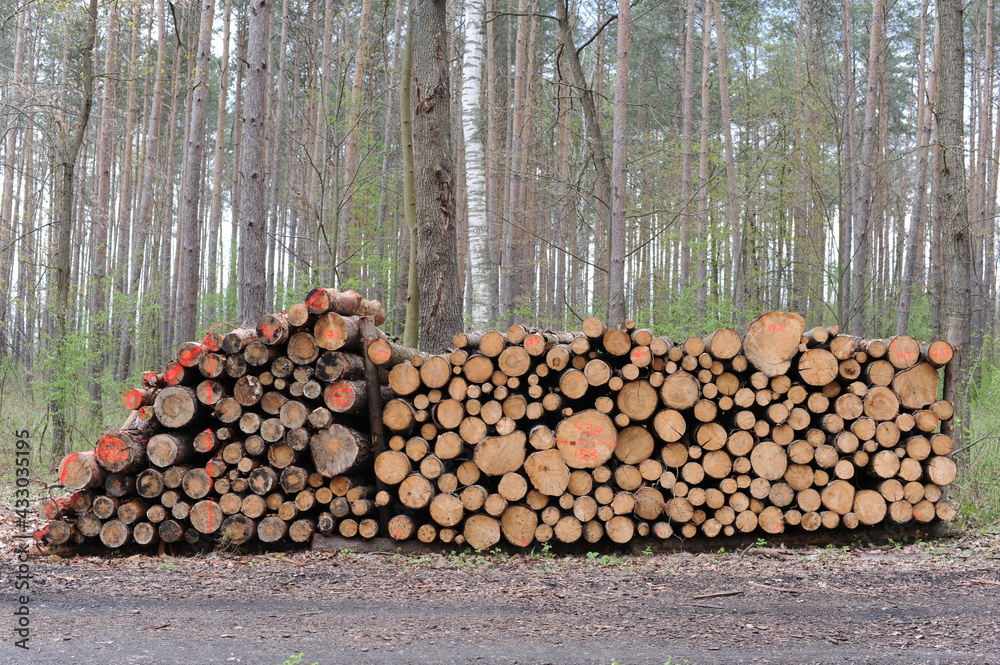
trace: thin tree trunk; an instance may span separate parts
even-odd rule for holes
[[[904,270],[901,282],[896,330],[897,334],[908,334],[909,322],[920,261],[924,248],[923,240],[924,234],[923,223],[925,215],[925,197],[927,186],[928,159],[932,120],[931,109],[928,98],[928,82],[925,76],[927,61],[927,22],[928,0],[923,0],[921,5],[919,54],[917,72],[918,79],[917,100],[917,142],[913,204],[910,222],[905,244]]]
[[[732,323],[741,327],[748,323],[745,311],[745,293],[743,259],[743,233],[732,131],[732,120],[729,93],[728,55],[726,46],[724,26],[720,0],[714,0],[715,24],[719,82],[720,92],[720,110],[725,152],[725,165],[727,185],[727,206],[728,218],[732,236],[731,244],[732,256],[732,282],[731,286],[734,313]]]
[[[842,325],[847,325],[853,302],[851,289],[853,234],[856,212],[856,178],[855,147],[856,143],[855,88],[851,26],[851,0],[842,0],[841,14],[842,20],[842,42],[844,75],[843,102],[845,109],[842,128],[842,166],[844,175],[843,190],[843,197],[840,208],[839,233],[838,297],[839,311],[838,319]]]
[[[872,23],[869,50],[862,155],[862,171],[858,189],[857,210],[854,238],[854,257],[852,287],[853,298],[846,329],[855,334],[867,334],[865,308],[867,303],[872,236],[872,227],[874,212],[874,181],[878,172],[877,161],[877,114],[881,73],[882,53],[885,30],[885,0],[873,0]]]
[[[706,309],[708,292],[708,225],[709,219],[708,168],[711,80],[711,43],[712,19],[711,0],[705,0],[703,11],[702,26],[701,105],[699,159],[697,200],[698,204],[697,216],[698,224],[697,254],[695,270],[695,284],[697,295],[697,310],[704,319]]]
[[[212,192],[209,214],[208,242],[206,263],[207,271],[207,293],[216,295],[220,287],[218,266],[220,262],[219,249],[221,238],[223,183],[228,92],[229,88],[229,74],[232,4],[232,0],[225,0],[223,24],[222,55],[220,59],[219,94],[216,112],[215,139],[212,163],[213,167]],[[219,314],[216,303],[212,302],[208,310],[206,320],[215,321]]]
[[[354,219],[357,208],[353,198],[358,190],[359,150],[359,139],[362,132],[362,123],[365,106],[364,90],[363,86],[369,51],[368,38],[371,9],[371,0],[362,0],[360,17],[358,23],[358,41],[349,99],[349,118],[345,140],[344,158],[343,203],[341,207],[339,228],[334,228],[334,247],[337,255],[346,258],[351,255],[352,229],[360,226]],[[347,243],[343,252],[339,251],[342,243]]]
[[[420,293],[418,281],[418,251],[417,212],[416,207],[412,93],[413,79],[413,54],[414,2],[410,0],[409,6],[407,35],[404,47],[401,71],[400,102],[403,196],[403,205],[408,237],[407,284],[405,317],[403,339],[403,344],[415,349],[420,342]]]
[[[683,63],[683,75],[681,85],[681,141],[682,145],[681,166],[681,212],[680,269],[681,287],[685,288],[691,284],[690,270],[691,256],[691,230],[690,209],[693,199],[693,153],[694,117],[693,107],[694,91],[694,60],[695,0],[687,0],[685,7],[685,18]]]
[[[628,130],[627,117],[628,101],[629,52],[631,44],[631,31],[630,0],[619,0],[614,106],[612,165],[612,202],[611,231],[609,235],[609,295],[608,318],[611,325],[621,325],[626,319],[625,289],[625,269],[627,193],[627,164]]]
[[[184,198],[180,221],[181,259],[178,266],[179,282],[177,322],[174,334],[175,340],[190,339],[196,335],[201,266],[199,255],[200,241],[200,210],[202,183],[202,164],[205,152],[207,96],[209,91],[208,76],[215,5],[215,0],[201,0],[201,15],[192,92],[193,96],[189,122],[189,135],[186,153]]]
[[[71,304],[70,294],[72,262],[72,240],[76,203],[75,190],[77,165],[86,135],[93,104],[94,71],[93,65],[98,7],[97,0],[90,0],[84,31],[84,42],[78,46],[81,57],[80,81],[81,85],[81,97],[71,135],[67,136],[58,153],[54,226],[56,243],[51,265],[55,272],[55,328],[51,341],[55,354],[57,368],[65,365],[71,352],[68,343]],[[60,458],[66,454],[66,416],[64,411],[67,406],[64,396],[54,394],[49,404],[53,433],[53,457]]]

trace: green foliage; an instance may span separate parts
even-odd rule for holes
[[[305,652],[298,652],[300,653],[293,654],[283,661],[282,665],[303,665],[303,661],[305,658]],[[320,665],[315,660],[311,665]]]
[[[969,391],[969,422],[964,429],[964,446],[954,451],[956,461],[959,465],[959,472],[951,491],[951,498],[958,506],[961,520],[971,526],[984,527],[1000,523],[1000,366],[995,357],[989,357],[980,367],[980,380]]]

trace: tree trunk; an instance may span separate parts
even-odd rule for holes
[[[93,104],[93,56],[96,39],[96,28],[98,8],[97,0],[91,0],[87,9],[84,40],[80,47],[82,60],[80,73],[81,97],[76,121],[71,135],[66,137],[59,151],[57,165],[54,230],[56,237],[56,246],[52,264],[55,270],[55,327],[51,343],[55,352],[57,367],[67,364],[69,351],[67,338],[72,304],[70,300],[71,268],[73,264],[71,243],[76,199],[75,195],[76,167],[86,134]],[[60,458],[66,454],[66,422],[64,410],[68,405],[64,396],[54,395],[49,404],[53,430],[53,453]]]
[[[482,84],[482,65],[484,46],[484,30],[485,0],[468,0],[466,7],[461,101],[462,115],[462,126],[465,143],[466,182],[468,221],[468,248],[472,322],[475,327],[490,324],[490,299],[489,286],[493,267],[490,256],[488,232],[485,168],[485,155],[483,151],[482,129],[484,124],[484,112],[481,104]]]
[[[444,0],[414,0],[411,30],[413,67],[412,78],[414,100],[413,119],[416,212],[418,251],[417,273],[420,305],[420,343],[422,348],[437,351],[449,346],[453,335],[462,329],[461,292],[459,287],[455,217],[454,182],[450,130],[450,102],[446,53],[446,13]]]
[[[237,212],[239,223],[238,274],[238,318],[241,325],[253,324],[265,313],[268,287],[265,281],[266,229],[265,170],[264,152],[266,116],[266,91],[271,85],[268,52],[270,32],[270,16],[271,4],[269,0],[254,0],[250,9],[246,84],[242,123],[243,154],[240,166],[241,206]]]
[[[955,357],[949,365],[944,377],[944,398],[959,407],[959,420],[967,411],[965,396],[969,359],[974,357],[974,350],[970,348],[970,329],[971,255],[964,150],[964,65],[963,4],[958,0],[940,0],[937,5],[940,54],[936,113],[938,145],[937,158],[941,181],[938,189],[942,243],[942,310],[949,316],[947,341],[955,348]],[[962,429],[951,427],[951,421],[946,421],[945,433],[953,436],[960,447]]]
[[[631,36],[630,0],[619,0],[617,51],[614,108],[612,164],[612,211],[609,238],[609,290],[608,320],[613,325],[623,324],[626,318],[625,287],[625,274],[627,191],[627,156],[628,134],[627,120],[629,55]]]

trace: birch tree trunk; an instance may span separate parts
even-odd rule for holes
[[[483,27],[486,0],[467,0],[465,11],[465,24],[461,102],[462,114],[462,128],[465,144],[466,181],[468,225],[468,244],[469,276],[471,291],[471,315],[473,328],[484,327],[491,323],[489,285],[494,268],[490,256],[488,232],[484,147],[482,138],[483,118],[484,114],[481,102],[482,84],[482,67],[485,33]]]

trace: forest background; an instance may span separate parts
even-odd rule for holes
[[[0,420],[8,431],[30,430],[47,467],[69,450],[84,449],[123,419],[117,395],[212,325],[236,326],[252,276],[259,309],[278,312],[317,285],[353,289],[387,304],[387,332],[403,334],[409,285],[429,281],[409,268],[411,259],[453,253],[455,325],[483,329],[518,323],[571,330],[589,313],[617,322],[625,317],[673,339],[741,325],[770,309],[798,310],[808,322],[874,338],[905,332],[922,340],[947,337],[963,344],[960,475],[955,492],[966,520],[995,524],[1000,516],[1000,375],[997,338],[997,204],[1000,116],[994,1],[914,0],[584,0],[84,0],[0,0]],[[456,237],[441,249],[415,243],[427,215],[444,214]],[[437,199],[406,178],[432,153],[442,166]],[[439,125],[421,126],[421,115],[433,108]],[[406,160],[410,119],[416,168]],[[425,87],[436,70],[445,86]]]

